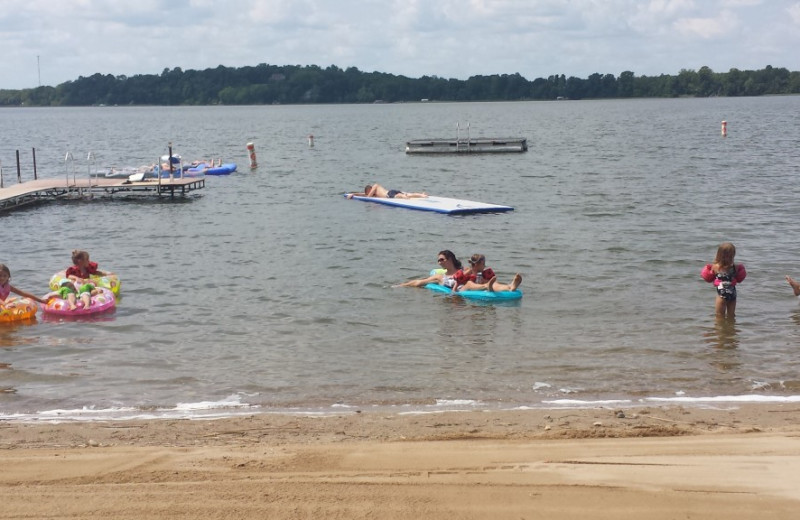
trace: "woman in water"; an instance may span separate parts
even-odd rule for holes
[[[423,287],[430,283],[436,283],[447,287],[455,291],[469,280],[469,276],[462,271],[462,264],[450,250],[443,250],[438,253],[437,264],[446,272],[434,274],[425,278],[413,280],[397,285],[397,287]]]

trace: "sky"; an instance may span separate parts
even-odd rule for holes
[[[800,71],[800,0],[0,0],[0,90],[53,86],[97,73],[115,75],[159,74],[165,69],[201,70],[209,68],[255,66],[259,64],[355,67],[364,72],[376,71],[416,78],[424,76],[463,79],[473,76],[518,73],[529,80],[561,74],[585,78],[594,73],[618,75],[627,70],[638,76],[677,75],[682,69],[697,70],[706,65],[716,72],[762,69],[768,65]]]

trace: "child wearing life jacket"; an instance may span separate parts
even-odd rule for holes
[[[714,262],[706,265],[701,272],[701,276],[706,282],[713,283],[717,293],[715,304],[715,310],[717,317],[723,317],[734,318],[737,298],[736,285],[744,280],[747,274],[743,264],[735,264],[734,259],[736,251],[734,245],[728,241],[721,244],[718,248]]]

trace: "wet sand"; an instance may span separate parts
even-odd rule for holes
[[[343,518],[418,519],[427,518],[556,519],[793,518],[800,504],[800,404],[759,404],[712,410],[679,407],[601,408],[581,410],[532,410],[501,412],[455,412],[421,415],[364,412],[322,417],[299,415],[265,414],[216,420],[162,420],[47,424],[0,422],[0,518],[193,518]]]

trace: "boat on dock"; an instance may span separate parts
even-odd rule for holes
[[[34,179],[23,182],[20,173],[19,162],[17,166],[17,184],[8,185],[5,181],[2,167],[0,163],[0,214],[19,208],[43,202],[68,199],[93,200],[104,198],[111,198],[118,194],[137,196],[154,195],[158,197],[167,195],[173,200],[177,194],[184,196],[191,192],[205,187],[205,175],[191,176],[183,175],[180,157],[173,154],[170,142],[169,155],[161,157],[172,174],[163,177],[155,174],[154,166],[144,166],[133,169],[121,168],[113,166],[99,169],[95,168],[95,158],[92,152],[87,153],[87,173],[78,176],[74,155],[68,151],[64,157],[65,175],[52,178],[38,178],[35,166],[35,148],[34,152]]]
[[[178,195],[186,196],[189,192],[204,188],[204,177],[142,180],[136,181],[108,178],[98,178],[68,179],[62,178],[37,179],[0,188],[0,213],[37,203],[77,197],[97,200],[104,196],[109,198],[115,195],[143,195],[168,196],[173,199]]]
[[[128,179],[131,175],[153,173],[153,166],[125,167],[110,166],[94,170],[91,174],[92,177]]]

